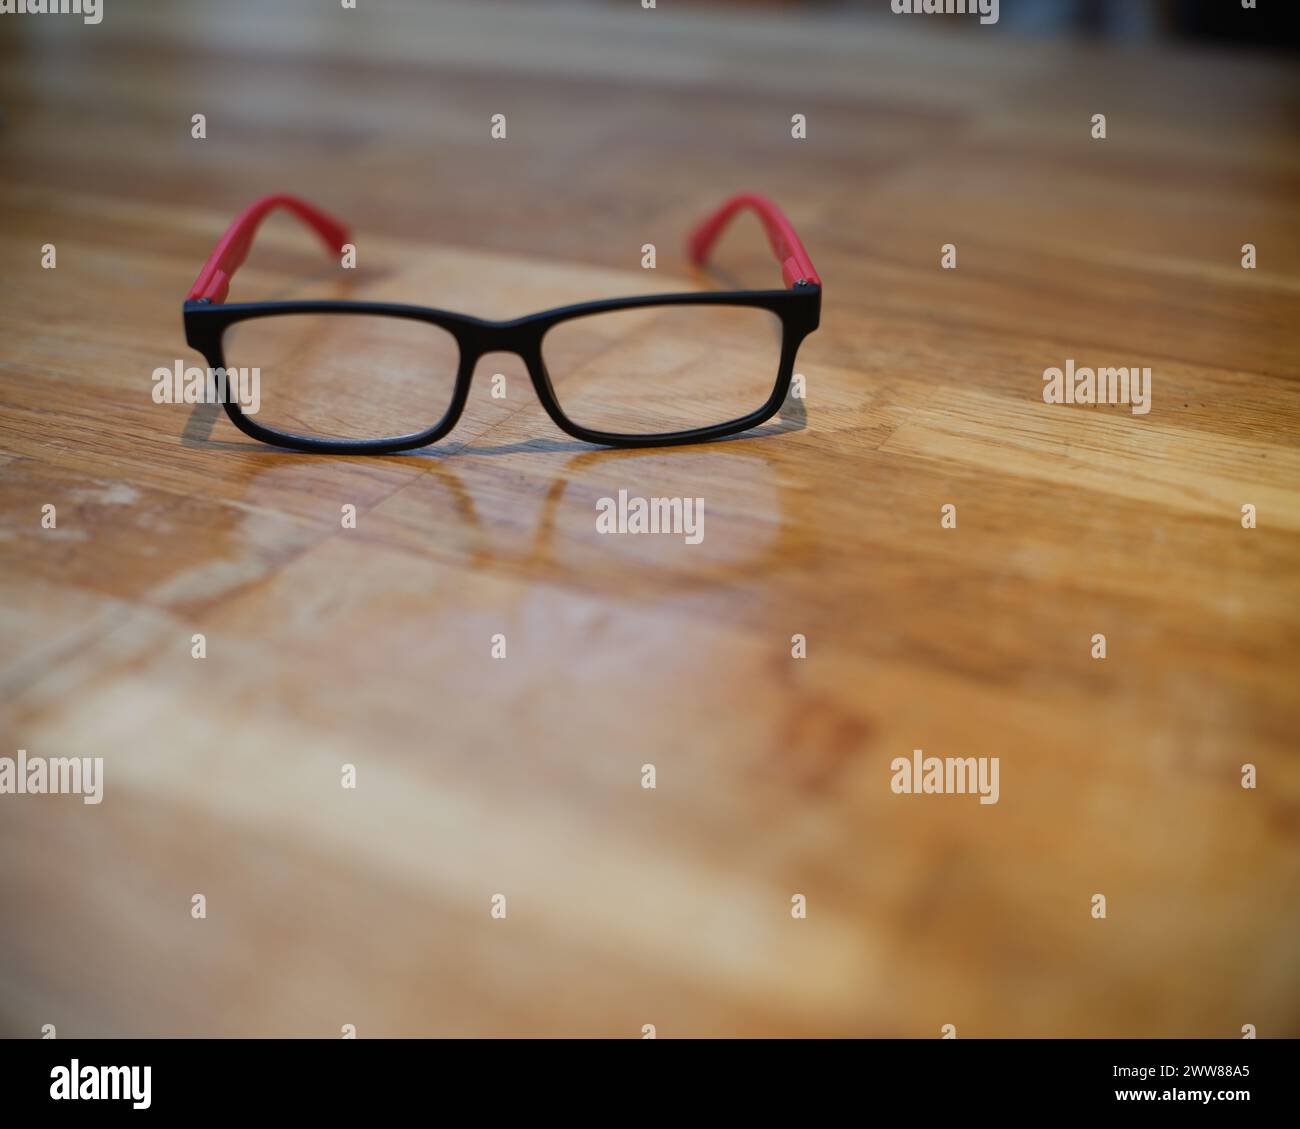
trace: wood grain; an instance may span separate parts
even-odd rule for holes
[[[1265,56],[1097,48],[824,10],[801,13],[527,4],[175,5],[115,2],[99,27],[8,17],[0,25],[0,513],[1,755],[105,757],[105,800],[0,795],[0,1032],[77,1034],[360,1035],[729,1034],[1006,1035],[1300,1035],[1300,462],[1296,311],[1300,279],[1293,71]],[[757,225],[738,226],[721,248],[721,277],[692,271],[680,250],[688,226],[736,189],[762,190],[784,203],[827,283],[821,326],[798,357],[809,388],[763,434],[698,448],[618,453],[573,442],[545,418],[517,357],[484,357],[460,428],[434,449],[372,460],[302,456],[254,444],[208,408],[152,404],[150,373],[184,359],[180,301],[226,221],[258,194],[297,191],[354,224],[360,268],[343,278],[289,220],[269,221],[231,299],[311,295],[396,299],[497,317],[613,294],[777,282]],[[1043,404],[1041,373],[1065,362],[1152,367],[1152,412]],[[889,762],[912,752],[1001,758],[1001,801],[893,795]],[[707,499],[706,539],[597,535],[594,504],[620,491]],[[489,140],[491,114],[507,114],[508,140]],[[790,114],[808,115],[808,139],[790,139]],[[1088,136],[1094,112],[1108,114],[1108,140]],[[489,396],[490,373],[506,374],[510,396]],[[939,269],[942,244],[958,247],[958,269]],[[656,271],[639,269],[643,243],[658,247]]]

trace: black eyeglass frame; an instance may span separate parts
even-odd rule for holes
[[[803,282],[782,290],[709,291],[616,298],[559,307],[505,321],[493,321],[431,307],[373,302],[318,300],[213,304],[208,299],[187,300],[182,308],[187,343],[203,355],[212,369],[225,368],[223,341],[226,328],[241,321],[294,314],[384,316],[419,321],[440,327],[456,339],[460,356],[451,403],[441,420],[426,430],[396,437],[369,439],[336,439],[297,435],[263,426],[244,412],[228,385],[223,405],[234,426],[256,440],[293,450],[342,454],[383,454],[423,447],[448,435],[459,421],[467,402],[475,368],[483,354],[509,352],[522,358],[542,407],[561,430],[582,441],[610,447],[631,448],[681,445],[708,441],[750,430],[774,416],[788,395],[798,349],[805,337],[819,327],[821,285]],[[560,406],[543,359],[542,345],[546,332],[562,322],[606,312],[651,307],[695,305],[766,309],[778,317],[781,325],[780,359],[772,392],[766,402],[750,414],[720,424],[672,432],[638,435],[593,430],[571,420]],[[628,380],[654,379],[630,372]]]

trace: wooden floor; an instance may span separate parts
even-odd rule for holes
[[[531,4],[116,3],[94,27],[60,16],[0,20],[0,687],[5,757],[103,756],[105,798],[0,795],[0,1033],[86,1035],[493,1035],[789,1034],[1012,1035],[1300,1035],[1300,402],[1297,366],[1300,245],[1294,69],[1264,57],[1011,40],[999,29],[841,12]],[[514,356],[484,357],[460,428],[434,449],[368,460],[298,455],[253,443],[207,407],[152,403],[153,369],[203,360],[183,344],[181,299],[234,212],[267,191],[299,192],[354,224],[360,267],[341,273],[288,218],[270,221],[230,297],[377,296],[502,318],[575,300],[721,284],[685,265],[683,234],[726,195],[744,188],[784,204],[826,281],[821,326],[799,353],[807,389],[764,434],[704,447],[624,452],[585,447],[550,424]],[[1066,363],[1151,367],[1152,411],[1044,404],[1042,372]],[[1001,800],[893,794],[891,760],[919,748],[934,756],[999,757]],[[706,498],[705,540],[596,533],[596,502],[618,493]],[[728,236],[720,261],[736,286],[777,286],[777,269],[752,221]]]

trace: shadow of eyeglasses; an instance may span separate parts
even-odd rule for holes
[[[535,439],[516,443],[488,444],[472,441],[453,451],[421,451],[366,458],[424,470],[398,489],[417,500],[433,481],[443,491],[450,514],[462,524],[461,535],[441,542],[473,568],[504,563],[537,571],[553,567],[572,578],[575,560],[559,547],[564,544],[581,545],[594,563],[595,577],[606,576],[610,559],[633,559],[638,566],[651,565],[656,575],[669,558],[657,555],[667,542],[611,539],[596,535],[587,495],[616,493],[619,488],[656,492],[659,475],[640,466],[662,464],[663,477],[681,476],[680,463],[713,443],[666,448],[603,448],[575,442]],[[780,562],[783,567],[811,562],[817,555],[817,539],[794,517],[803,498],[801,487],[786,474],[766,476],[722,471],[716,481],[732,480],[775,492],[757,507],[764,517],[757,528],[745,517],[746,505],[731,494],[718,519],[731,531],[709,538],[708,545],[724,547],[700,552],[694,546],[681,556],[671,555],[672,574],[706,586],[712,583],[734,586],[738,577]],[[473,493],[456,467],[458,457],[510,453],[551,453],[571,455],[555,470],[535,469],[531,479],[540,489],[521,494],[521,504],[541,496],[534,526],[526,515],[508,525],[536,530],[527,546],[507,546],[480,514]],[[318,460],[334,464],[357,456],[322,456],[277,449],[250,439],[243,443],[207,440],[196,429],[182,443],[205,450],[231,450],[245,455],[237,463],[248,476],[244,497],[262,507],[273,505],[282,471],[295,479]],[[424,523],[419,504],[414,510],[392,516],[401,541],[418,547],[438,526]],[[769,466],[772,450],[746,444],[723,455],[729,465],[738,458]],[[771,422],[746,434],[752,437],[803,427],[802,400],[787,401],[798,414],[796,421]],[[205,426],[210,426],[221,405],[196,405],[192,420],[209,414]],[[575,485],[583,500],[565,504],[566,496]],[[591,541],[580,531],[591,521]]]

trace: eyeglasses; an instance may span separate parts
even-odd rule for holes
[[[617,298],[556,308],[507,321],[492,321],[432,308],[376,302],[312,300],[224,304],[232,276],[245,259],[260,222],[273,210],[285,208],[313,228],[331,251],[343,252],[350,239],[345,226],[298,198],[279,194],[258,200],[235,219],[203,267],[183,306],[186,339],[217,370],[258,370],[259,402],[245,407],[228,382],[222,399],[231,421],[250,437],[285,448],[342,454],[394,452],[430,444],[452,431],[466,404],[476,363],[483,354],[508,351],[522,358],[542,406],[559,429],[585,442],[618,447],[668,446],[703,441],[749,430],[774,416],[788,395],[798,346],[819,324],[822,284],[798,235],[779,208],[761,195],[743,194],[732,197],[690,234],[688,248],[692,261],[702,265],[728,222],[744,208],[756,213],[781,264],[784,289],[686,293]]]

